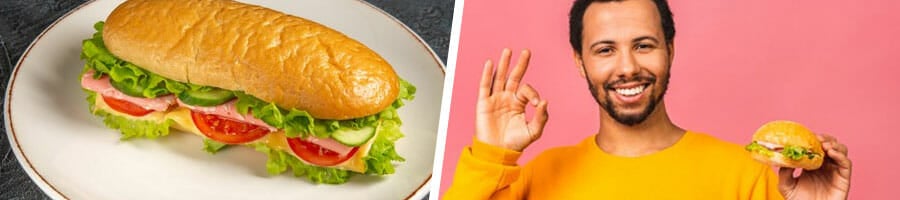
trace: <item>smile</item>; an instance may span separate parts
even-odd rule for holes
[[[626,88],[616,88],[614,91],[620,95],[628,97],[629,96],[635,96],[640,94],[644,92],[647,87],[647,85],[643,84],[642,85],[638,85],[634,87]]]
[[[614,90],[621,95],[626,96],[634,96],[639,94],[643,92],[646,87],[644,85],[640,85],[640,86],[629,88],[619,88]]]

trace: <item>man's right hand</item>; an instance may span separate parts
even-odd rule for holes
[[[523,50],[515,66],[508,75],[511,53],[510,49],[503,49],[499,64],[494,72],[493,64],[489,59],[485,64],[480,84],[476,114],[476,139],[491,145],[521,152],[529,145],[540,137],[548,118],[547,109],[547,101],[541,99],[536,91],[527,84],[520,84],[527,69],[531,53],[527,50]],[[528,105],[536,107],[532,120],[528,121],[525,116],[525,110]]]

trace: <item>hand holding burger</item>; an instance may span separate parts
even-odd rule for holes
[[[836,138],[828,135],[817,135],[799,123],[788,121],[774,121],[761,126],[754,135],[752,143],[745,147],[756,160],[774,165],[779,167],[779,189],[786,199],[847,199],[849,191],[852,164],[847,155],[848,150],[845,145],[838,142]],[[797,167],[805,170],[798,176],[794,176],[794,172]]]

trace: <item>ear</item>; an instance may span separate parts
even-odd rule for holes
[[[670,64],[673,62],[675,53],[675,46],[674,41],[670,42],[669,42],[667,46],[668,52],[668,60]]]
[[[586,76],[584,65],[581,54],[575,50],[573,50],[573,59],[579,71],[582,78],[585,78]]]

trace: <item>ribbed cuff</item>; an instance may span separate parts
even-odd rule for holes
[[[473,156],[478,159],[494,163],[498,163],[509,166],[516,166],[518,158],[521,156],[521,152],[516,151],[500,147],[495,146],[482,142],[477,139],[473,139],[473,144],[471,147],[471,151]]]

